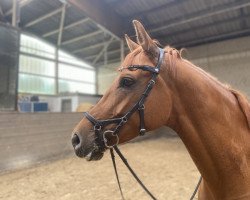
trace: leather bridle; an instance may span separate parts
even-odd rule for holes
[[[145,126],[144,117],[145,101],[153,87],[156,81],[156,79],[160,71],[160,68],[163,61],[164,54],[165,50],[161,48],[157,48],[159,49],[159,54],[157,63],[155,67],[144,65],[132,65],[125,68],[131,71],[132,71],[140,69],[140,70],[149,72],[152,74],[151,78],[148,83],[146,88],[139,99],[129,111],[121,117],[114,118],[102,120],[98,120],[93,117],[92,115],[87,112],[84,112],[84,116],[92,123],[96,138],[96,143],[98,149],[99,147],[99,150],[105,150],[105,148],[112,148],[119,143],[119,132],[122,126],[124,126],[127,122],[134,112],[138,111],[139,112],[140,122],[139,134],[144,135],[146,131]],[[112,130],[105,130],[101,136],[101,132],[107,125],[111,125],[109,124],[117,124],[115,128]],[[115,139],[116,140],[114,144],[110,145],[108,143],[107,134],[111,134]]]

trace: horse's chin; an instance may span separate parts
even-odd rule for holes
[[[92,151],[88,153],[84,158],[88,161],[95,161],[99,160],[103,157],[104,153],[105,152],[94,151]]]
[[[75,153],[78,157],[83,158],[84,158],[88,161],[95,161],[99,160],[103,157],[105,149],[101,150],[95,143],[91,143],[93,144],[89,146],[84,148],[85,147],[74,147]]]

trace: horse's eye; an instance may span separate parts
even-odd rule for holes
[[[121,79],[120,83],[120,87],[127,87],[127,88],[132,86],[135,82],[132,78],[126,77],[125,77]]]

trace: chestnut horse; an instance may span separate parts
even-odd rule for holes
[[[190,62],[182,58],[180,52],[175,49],[168,47],[164,47],[164,59],[154,87],[145,102],[145,126],[148,131],[156,129],[162,126],[167,126],[173,129],[181,138],[203,178],[199,190],[199,200],[250,200],[250,105],[244,96],[237,91],[221,83],[216,79]],[[133,21],[137,37],[137,43],[132,41],[126,35],[126,41],[131,52],[126,57],[122,64],[122,68],[118,76],[102,98],[89,112],[95,119],[110,119],[122,116],[137,102],[151,77],[151,72],[140,70],[128,70],[127,67],[132,65],[149,66],[156,66],[159,53],[159,49],[156,42],[152,40],[140,22]],[[104,149],[96,150],[96,140],[92,123],[84,117],[75,128],[73,132],[72,142],[76,153],[79,157],[85,157],[89,160],[100,160],[104,152]],[[140,122],[139,114],[135,111],[128,121],[119,131],[119,143],[124,143],[139,135],[138,127]],[[116,142],[114,138],[108,137],[109,145]],[[101,135],[108,128],[115,126],[111,124],[101,131]]]

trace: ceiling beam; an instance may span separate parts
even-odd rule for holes
[[[86,47],[79,49],[73,51],[72,53],[77,53],[93,48],[95,48],[103,46],[106,44],[107,44],[107,42],[103,42],[101,43],[97,43],[97,44]],[[120,40],[113,40],[111,43],[119,41]]]
[[[240,30],[228,33],[217,35],[209,37],[199,38],[199,39],[186,42],[179,44],[174,45],[178,48],[189,47],[196,46],[202,44],[213,42],[220,41],[222,40],[234,38],[234,37],[239,36],[250,35],[250,28],[242,30]]]
[[[247,20],[250,20],[244,17],[248,16],[247,15],[247,13],[246,13],[244,8],[241,8],[240,11],[240,15],[242,19],[241,24],[242,29],[248,28],[247,27]]]
[[[107,48],[111,43],[114,39],[115,38],[111,38],[108,42],[107,41],[103,48],[96,57],[92,63],[92,65],[96,64],[96,63],[107,49]]]
[[[117,63],[119,67],[120,63],[120,60],[121,62],[120,58],[121,57],[113,59],[112,60],[108,60],[108,63],[107,64]],[[97,63],[96,64],[97,67],[100,67],[104,66],[102,61]]]
[[[16,0],[12,0],[13,4],[12,2],[12,11],[13,9],[12,16],[12,25],[13,27],[17,27],[18,25],[18,23],[19,19],[18,21],[19,16],[18,18],[18,12],[19,14],[18,10],[19,4],[18,6],[19,2]]]
[[[88,34],[87,34],[77,37],[67,40],[63,41],[62,44],[63,45],[65,45],[75,42],[85,39],[89,37],[92,37],[101,33],[103,33],[103,31],[99,30],[92,32]]]
[[[244,17],[239,16],[230,18],[228,19],[221,20],[214,23],[213,21],[209,23],[205,24],[201,26],[197,25],[196,27],[192,27],[187,29],[185,29],[181,31],[172,32],[166,35],[160,35],[156,36],[157,40],[164,42],[169,42],[168,39],[170,37],[185,38],[185,35],[188,35],[192,33],[195,35],[196,32],[200,32],[210,28],[219,27],[224,25],[228,22],[232,23],[233,24],[238,22],[241,20],[243,21],[249,19],[250,15],[249,13],[249,15],[245,15]]]
[[[60,23],[59,28],[59,32],[58,36],[57,40],[58,38],[57,42],[57,46],[60,47],[61,45],[63,30],[65,18],[65,16],[67,4],[64,4],[63,7],[61,15]]]
[[[73,26],[78,26],[76,25],[82,24],[89,21],[91,19],[87,18],[86,18],[79,20],[68,25],[63,28],[63,30],[66,30],[75,27]],[[47,37],[55,34],[59,32],[59,29],[54,29],[56,30],[53,30],[42,35],[42,37]]]
[[[55,15],[61,12],[62,12],[64,5],[59,8],[51,12],[39,17],[40,18],[34,19],[36,20],[31,21],[23,26],[26,28],[32,26],[42,21]]]
[[[77,8],[84,12],[87,16],[103,27],[108,30],[118,38],[122,38],[125,32],[127,32],[130,25],[128,21],[126,21],[113,10],[102,0],[68,0],[68,4],[69,3],[73,5]]]
[[[125,51],[124,44],[124,40],[121,40],[120,43],[120,56],[121,62],[124,60],[125,56]]]
[[[120,47],[119,49],[111,50],[112,51],[107,51],[108,56],[109,55],[113,54],[120,53],[121,49],[120,51]],[[95,55],[89,55],[91,56],[84,57],[84,59],[89,60],[91,60],[97,56]],[[129,49],[127,48],[123,49],[126,51]]]
[[[170,28],[195,21],[205,18],[220,14],[230,11],[239,9],[243,7],[248,6],[250,5],[250,1],[248,0],[242,0],[240,1],[236,1],[232,3],[227,4],[223,4],[216,7],[214,7],[204,10],[189,14],[189,15],[179,17],[172,20],[163,21],[160,23],[152,26],[149,30],[150,33],[158,32],[164,30],[168,28]]]
[[[20,0],[19,3],[19,7],[20,9],[31,2],[32,1],[34,0]],[[12,14],[13,10],[13,8],[10,9],[4,13],[4,16],[8,16],[8,15]]]
[[[84,48],[77,49],[71,52],[74,53],[78,53],[84,51],[88,49],[100,47],[106,44],[106,42],[101,42],[103,43],[99,43],[86,47],[82,47]]]
[[[140,11],[135,13],[130,16],[128,16],[132,19],[136,19],[146,15],[148,15],[154,12],[158,12],[162,10],[170,9],[171,11],[171,7],[177,6],[178,5],[182,3],[187,0],[181,0],[175,1],[177,0],[172,0],[165,4],[157,6],[153,8],[148,8],[150,9]]]
[[[99,47],[103,46],[108,42],[101,42],[103,43],[98,43],[90,46],[81,48],[82,49],[77,49],[71,52],[73,53],[77,53],[90,49]],[[114,42],[118,40],[116,40],[111,41]]]
[[[1,19],[4,15],[1,5],[0,6],[0,17]]]

